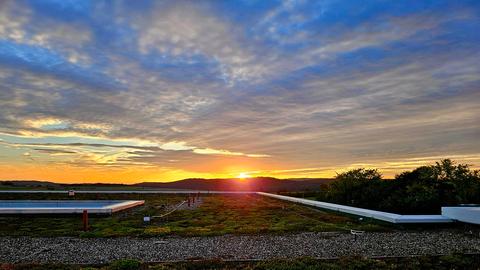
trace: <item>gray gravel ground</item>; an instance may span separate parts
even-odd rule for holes
[[[104,263],[123,258],[135,258],[147,262],[151,262],[196,259],[208,259],[219,258],[229,260],[287,258],[302,256],[309,256],[321,258],[331,258],[350,255],[375,256],[397,256],[446,254],[457,252],[480,253],[480,238],[476,236],[469,236],[453,231],[413,232],[366,233],[355,240],[353,235],[345,233],[305,233],[286,235],[228,236],[183,238],[177,237],[153,238],[140,239],[136,238],[89,239],[67,238],[56,238],[4,237],[0,238],[0,262],[8,263],[47,262],[56,262],[82,264]]]

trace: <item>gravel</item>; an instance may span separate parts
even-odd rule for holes
[[[353,235],[346,233],[306,233],[283,235],[262,235],[246,236],[230,235],[214,237],[193,237],[189,238],[173,237],[149,238],[106,238],[85,239],[62,237],[51,238],[11,237],[0,237],[0,262],[7,263],[34,263],[57,262],[73,264],[91,264],[104,263],[123,258],[133,258],[148,262],[170,261],[200,259],[251,260],[308,256],[320,258],[333,258],[352,255],[357,255],[373,257],[382,256],[399,256],[447,254],[456,252],[471,253],[480,253],[480,238],[476,236],[469,236],[457,231],[427,231],[425,232],[379,232],[365,233],[355,239]]]

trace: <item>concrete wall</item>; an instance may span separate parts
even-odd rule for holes
[[[392,213],[360,208],[343,205],[324,202],[305,199],[262,192],[258,192],[257,194],[264,196],[297,203],[320,208],[351,214],[359,216],[371,218],[388,222],[393,223],[401,224],[406,223],[444,223],[453,222],[453,220],[447,217],[440,215],[400,215]]]
[[[463,222],[475,224],[480,224],[480,207],[442,207],[442,215],[452,219],[457,220]]]

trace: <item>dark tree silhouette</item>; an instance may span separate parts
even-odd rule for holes
[[[480,204],[480,171],[471,170],[467,164],[457,164],[448,158],[429,166],[422,166],[410,171],[404,172],[396,176],[394,180],[382,180],[382,176],[377,170],[367,169],[355,169],[344,173],[338,174],[335,181],[327,187],[318,195],[317,199],[343,204],[404,214],[439,213],[442,206],[465,204]]]

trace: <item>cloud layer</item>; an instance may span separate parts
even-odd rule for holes
[[[34,168],[63,166],[72,170],[71,181],[85,181],[92,178],[81,175],[103,171],[94,179],[100,182],[108,170],[138,171],[117,181],[171,180],[189,176],[234,175],[242,171],[283,177],[332,176],[335,172],[357,166],[380,167],[387,176],[444,157],[451,157],[479,168],[480,164],[480,31],[480,6],[478,1],[410,1],[392,2],[364,1],[357,3],[346,1],[114,1],[50,1],[1,1],[0,6],[0,166],[0,178],[50,178],[67,181],[67,177],[22,172],[6,173],[6,169],[27,166]]]

